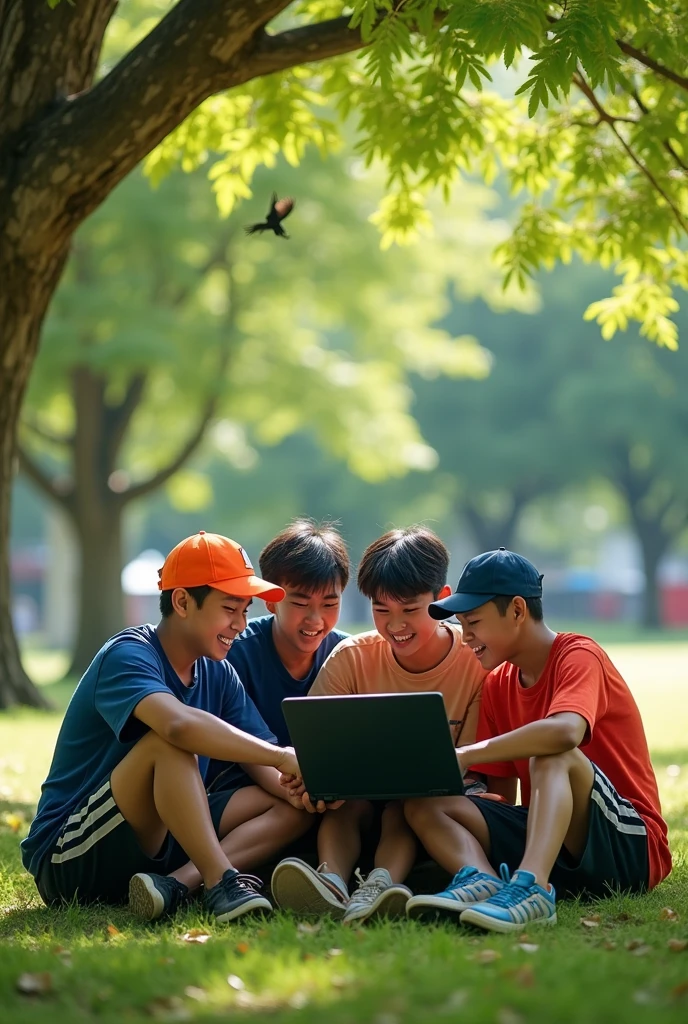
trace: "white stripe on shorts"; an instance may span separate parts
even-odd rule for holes
[[[113,830],[125,820],[119,810],[115,815],[104,823],[81,844],[66,851],[67,852],[52,855],[51,862],[57,864],[73,859],[85,853],[90,849],[101,839]]]

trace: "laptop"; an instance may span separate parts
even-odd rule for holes
[[[389,800],[462,794],[464,789],[442,695],[438,692],[423,693],[328,696],[285,698],[282,703],[284,715],[308,792],[312,800],[330,802],[341,799]]]

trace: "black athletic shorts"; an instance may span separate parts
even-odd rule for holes
[[[100,901],[115,904],[126,902],[130,877],[139,872],[166,874],[184,864],[189,859],[169,832],[157,856],[151,858],[141,849],[132,826],[125,820],[113,798],[109,776],[93,792],[80,809],[68,818],[53,850],[44,857],[36,879],[38,891],[46,905],[74,900],[84,904]],[[231,788],[215,788],[207,794],[213,823],[217,834],[225,807],[235,792],[252,782],[246,775],[246,781],[241,780]]]
[[[649,875],[648,846],[646,827],[642,819],[629,801],[621,797],[601,770],[593,763],[594,781],[591,796],[587,842],[582,855],[577,862],[563,847],[549,878],[559,896],[605,897],[616,891],[639,893],[647,890]],[[525,850],[528,808],[472,797],[472,801],[481,812],[488,826],[491,846],[490,861],[496,871],[502,863],[507,865],[511,874],[518,868]]]

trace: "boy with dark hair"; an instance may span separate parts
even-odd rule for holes
[[[205,908],[220,921],[228,921],[250,911],[271,911],[271,905],[257,889],[258,879],[239,873],[272,855],[307,829],[310,819],[279,783],[280,771],[299,772],[292,748],[278,747],[225,657],[234,639],[246,626],[246,611],[255,595],[277,602],[285,595],[281,588],[255,576],[246,552],[233,540],[202,532],[176,545],[160,571],[162,622],[123,630],[103,646],[80,681],[67,708],[36,815],[22,847],[23,860],[46,904],[69,900],[122,902],[128,891],[132,909],[150,920],[172,910],[203,881]],[[205,790],[208,765],[211,758],[239,762],[248,774],[235,788],[210,794]]]
[[[484,684],[477,741],[457,750],[461,766],[475,766],[488,775],[511,781],[512,805],[460,797],[407,801],[406,818],[428,851],[455,878],[439,895],[414,897],[406,907],[411,917],[444,912],[488,931],[509,932],[556,923],[555,889],[568,895],[606,896],[613,889],[641,892],[658,884],[671,871],[671,858],[656,785],[640,714],[628,687],[604,651],[591,639],[575,634],[557,634],[547,627],[542,616],[542,577],[527,559],[501,548],[474,558],[465,567],[454,595],[431,604],[429,613],[439,620],[456,613],[479,663],[490,672]],[[516,780],[520,780],[523,806],[515,806]]]
[[[439,537],[422,526],[391,530],[366,549],[358,570],[358,588],[371,600],[375,630],[347,639],[329,656],[310,691],[312,695],[356,694],[442,691],[454,742],[473,742],[477,725],[479,700],[484,672],[463,641],[459,627],[435,622],[428,614],[429,603],[450,593],[446,580],[450,555]],[[316,870],[296,858],[286,858],[275,869],[271,886],[278,905],[300,912],[328,913],[349,923],[365,920],[374,915],[395,916],[402,914],[411,892],[403,883],[416,857],[416,839],[405,822],[401,802],[390,802],[382,807],[381,834],[372,871],[349,898],[348,883],[361,851],[361,832],[369,829],[376,810],[370,801],[348,801],[338,810],[326,811],[318,835],[318,857],[322,865]]]
[[[260,571],[265,578],[275,581],[285,592],[285,599],[278,602],[267,600],[268,615],[251,620],[244,631],[234,642],[227,656],[266,723],[282,745],[290,742],[281,704],[284,697],[303,696],[308,692],[325,660],[337,644],[349,635],[335,629],[340,610],[342,593],[349,579],[350,565],[346,545],[334,523],[327,521],[320,523],[300,517],[284,529],[264,548],[259,557]]]

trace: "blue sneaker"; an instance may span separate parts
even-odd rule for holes
[[[173,877],[150,873],[137,873],[131,879],[129,885],[129,910],[140,918],[147,921],[155,920],[164,915],[171,915],[177,910],[179,906],[190,898],[189,890],[185,885]]]
[[[506,933],[523,930],[525,926],[538,925],[553,925],[557,922],[555,889],[550,885],[548,890],[535,883],[535,876],[530,872],[523,870],[516,870],[509,883],[493,896],[474,907],[464,910],[460,919],[462,924],[471,924],[485,930]],[[506,866],[502,865],[500,870],[504,873]]]
[[[420,895],[412,897],[407,903],[406,908],[407,917],[415,918],[435,915],[445,912],[457,915],[479,903],[488,899],[501,891],[508,880],[508,876],[502,880],[492,875],[482,872],[472,866],[465,866],[457,873],[444,891],[434,895]]]
[[[261,880],[255,876],[240,873],[235,869],[230,868],[225,872],[220,881],[215,886],[205,890],[203,900],[208,911],[221,923],[230,921],[247,913],[270,913],[273,909],[269,900],[260,893]]]

